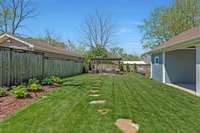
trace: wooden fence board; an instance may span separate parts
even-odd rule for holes
[[[1,47],[0,50],[0,86],[7,86],[19,84],[28,80],[29,79],[34,78],[41,79],[46,77],[55,76],[62,76],[60,77],[70,76],[76,74],[82,73],[82,67],[83,69],[82,63],[76,63],[75,61],[71,61],[62,59],[48,58],[42,53],[38,53],[20,50],[16,50],[8,48],[5,48]]]

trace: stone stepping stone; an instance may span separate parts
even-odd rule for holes
[[[93,97],[99,97],[101,95],[97,94],[91,94],[88,96]]]
[[[109,109],[100,109],[96,111],[102,114],[102,115],[106,115],[108,113],[112,111]]]
[[[91,101],[90,103],[91,105],[98,104],[105,104],[106,102],[106,100],[94,100],[96,101]]]
[[[137,133],[137,132],[139,129],[139,125],[136,124],[131,121],[132,120],[126,119],[118,119],[115,123],[116,126],[120,129],[122,129],[120,130],[124,133]]]
[[[90,90],[91,93],[95,93],[99,92],[99,90]]]

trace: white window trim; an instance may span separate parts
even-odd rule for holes
[[[163,74],[162,72],[163,78],[163,83],[166,83],[166,75],[165,62],[165,55],[166,55],[164,51],[162,54],[163,61],[162,66],[162,70]]]

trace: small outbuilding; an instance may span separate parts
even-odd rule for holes
[[[199,95],[200,95],[200,26],[191,29],[180,34],[161,44],[160,45],[149,52],[147,53],[151,55],[151,78],[158,81],[171,85],[178,87],[194,94]]]

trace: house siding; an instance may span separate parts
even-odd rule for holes
[[[166,82],[169,83],[177,83],[194,84],[196,81],[196,71],[195,67],[196,63],[196,54],[195,50],[189,49],[191,50],[179,50],[168,52],[166,53],[165,62],[166,78]]]
[[[200,97],[200,46],[197,46],[196,49],[196,92]]]
[[[159,54],[152,54],[151,59],[152,66],[151,64],[152,70],[152,79],[162,82],[163,80],[162,76],[163,78],[162,68],[163,70],[162,66],[163,62],[162,53],[157,53]],[[157,65],[155,62],[155,58],[159,57],[157,58],[159,58],[159,62]]]

